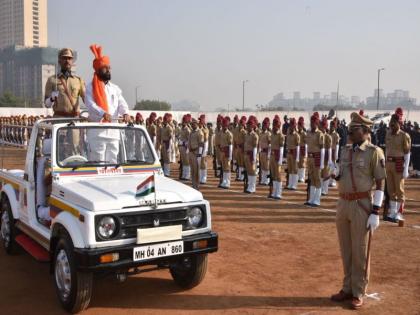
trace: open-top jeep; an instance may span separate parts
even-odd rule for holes
[[[13,253],[18,244],[40,261],[49,262],[59,300],[65,309],[71,312],[77,312],[86,308],[91,300],[93,273],[113,272],[123,281],[127,275],[168,267],[175,282],[183,288],[190,288],[199,284],[204,278],[207,267],[207,253],[218,251],[218,235],[211,231],[211,216],[209,204],[197,190],[163,176],[157,155],[145,128],[131,124],[105,123],[90,123],[75,119],[45,119],[36,123],[31,133],[24,170],[1,170],[1,236],[6,253]]]

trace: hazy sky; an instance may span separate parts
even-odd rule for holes
[[[292,0],[288,1],[250,0],[74,0],[48,0],[48,17],[49,45],[57,47],[70,47],[78,50],[77,72],[87,81],[91,80],[93,55],[89,49],[91,43],[101,44],[105,53],[110,56],[113,73],[112,81],[121,87],[128,102],[133,104],[135,96],[135,86],[141,85],[140,91],[141,98],[158,99],[174,102],[185,99],[198,101],[203,109],[242,105],[242,80],[250,80],[246,85],[246,106],[268,103],[277,92],[283,92],[291,98],[293,91],[301,91],[302,96],[312,97],[312,91],[319,91],[324,95],[336,90],[337,81],[340,80],[340,94],[366,96],[372,95],[377,83],[377,67],[387,68],[381,75],[381,85],[387,93],[394,89],[409,89],[412,96],[420,98],[420,1],[416,0],[328,0]]]

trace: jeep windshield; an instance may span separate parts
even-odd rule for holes
[[[149,144],[143,130],[128,126],[121,127],[111,126],[70,126],[66,127],[62,127],[57,131],[56,156],[57,165],[61,167],[71,167],[75,169],[80,167],[97,166],[114,166],[140,164],[153,164],[155,160],[152,149]]]

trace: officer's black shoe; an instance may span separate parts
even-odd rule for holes
[[[314,204],[309,205],[312,207],[319,207],[321,205]]]
[[[393,217],[386,216],[384,219],[384,221],[386,221],[394,223],[398,223],[398,220],[395,218],[391,218]]]
[[[327,196],[327,194],[325,193],[321,193],[322,196]]]
[[[279,197],[273,197],[273,199],[277,200],[281,200],[283,198]]]
[[[303,203],[305,204],[303,205],[310,206],[313,204],[311,203],[307,201],[308,202]]]
[[[251,192],[247,190],[246,189],[245,193],[249,194],[253,193]]]

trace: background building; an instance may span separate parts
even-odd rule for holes
[[[47,0],[0,0],[0,49],[16,45],[28,47],[46,47],[48,43],[47,30]]]

